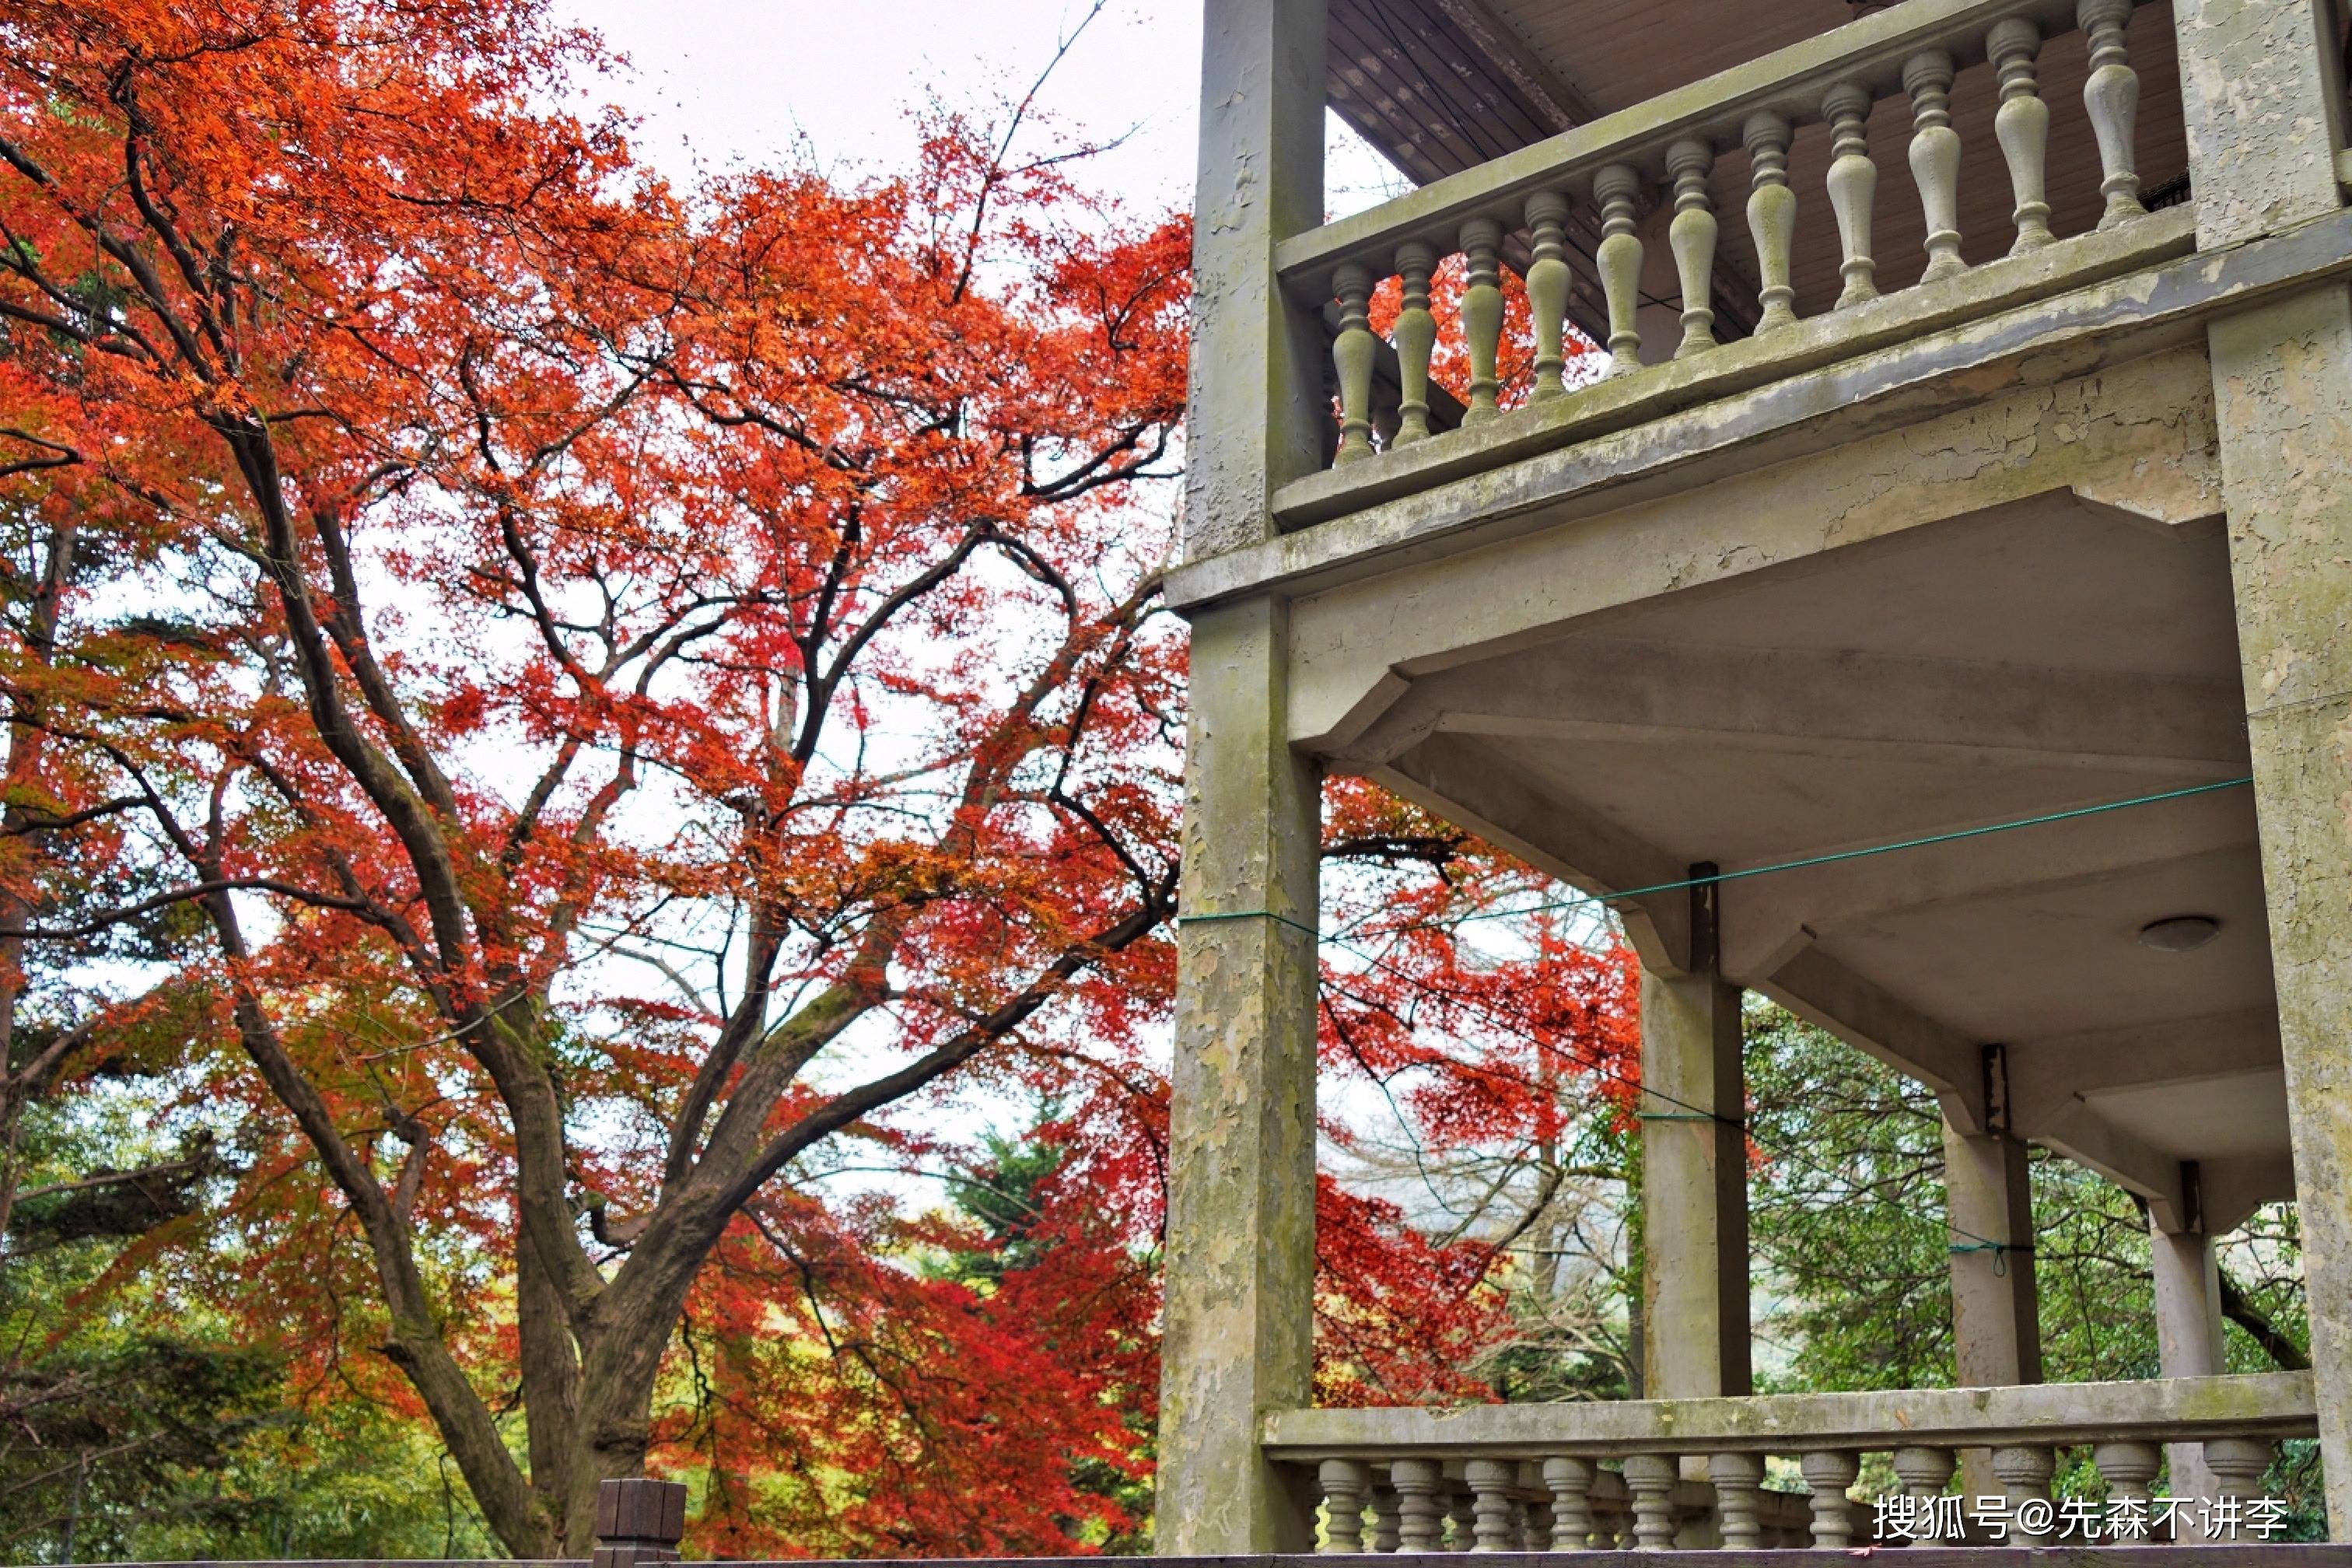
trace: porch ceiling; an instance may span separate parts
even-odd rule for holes
[[[1633,605],[1543,644],[1420,679],[1340,759],[1573,875],[1622,888],[1667,879],[1695,863],[1751,868],[2231,780],[2249,772],[2226,550],[2218,521],[2171,528],[2057,492]],[[2210,1166],[2230,1206],[2285,1192],[2287,1149],[2271,968],[2250,791],[2224,787],[2180,799],[1724,883],[1719,902],[1726,973],[1867,1044],[1940,1088],[1973,1077],[1980,1045],[2008,1048],[2018,1128],[2168,1202],[2179,1199],[2179,1161]],[[2154,952],[2137,939],[2149,921],[2190,912],[2218,919],[2220,936],[2186,954]]]

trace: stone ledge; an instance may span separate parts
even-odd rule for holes
[[[1560,1454],[1621,1455],[1630,1451],[1790,1453],[1811,1447],[1874,1451],[1902,1446],[1978,1447],[2004,1442],[2063,1445],[2109,1440],[2176,1441],[2233,1436],[2310,1436],[2315,1429],[2315,1384],[2306,1372],[2189,1379],[1568,1404],[1294,1410],[1269,1413],[1264,1426],[1264,1447],[1276,1458],[1440,1457],[1535,1458]]]

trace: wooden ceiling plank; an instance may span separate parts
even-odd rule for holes
[[[1384,130],[1366,139],[1410,174],[1423,181],[1475,167],[1496,154],[1473,141],[1456,114],[1432,112],[1432,86],[1363,16],[1360,2],[1333,5],[1330,32],[1333,68],[1353,71],[1357,79],[1350,83],[1359,111]],[[1423,176],[1411,163],[1435,171],[1434,176]]]
[[[1482,0],[1433,0],[1437,7],[1495,68],[1510,79],[1554,133],[1596,118],[1597,110],[1584,95],[1567,83],[1528,47],[1522,36]]]
[[[1484,160],[1500,156],[1548,133],[1527,106],[1517,101],[1506,85],[1448,47],[1452,41],[1427,25],[1427,15],[1408,0],[1355,0],[1357,33],[1378,37],[1397,71],[1415,79],[1417,88],[1433,108],[1449,116]]]

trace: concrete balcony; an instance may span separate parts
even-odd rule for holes
[[[2119,361],[2198,337],[2211,314],[2352,270],[2352,224],[2330,224],[2284,245],[2198,247],[2170,5],[2064,0],[1908,0],[1446,176],[1368,211],[1278,241],[1273,262],[1288,309],[1318,317],[1363,364],[1363,445],[1346,448],[1347,366],[1302,366],[1323,379],[1302,396],[1339,408],[1313,421],[1318,451],[1279,466],[1268,510],[1285,536],[1340,519],[1341,526],[1181,565],[1170,586],[1180,607],[1269,585],[1295,586],[1485,538],[1621,501],[1628,482],[1696,465],[1693,477],[1822,449],[1850,438],[1865,410],[1879,428],[1958,377],[1984,389],[2023,363],[2074,352],[2077,366]],[[1341,279],[1375,290],[1417,251],[1437,265],[1466,258],[1465,234],[1491,230],[1492,267],[1526,274],[1536,265],[1531,209],[1555,203],[1554,276],[1529,288],[1537,340],[1564,328],[1606,348],[1570,364],[1570,383],[1481,411],[1475,390],[1425,382],[1429,436],[1398,432],[1401,378],[1431,352],[1346,327]],[[1603,253],[1601,175],[1614,170],[1626,180],[1616,317]],[[2109,41],[2104,89],[2129,110],[2098,113],[2082,16],[2095,16]],[[1831,103],[1842,93],[1851,139],[1835,182]],[[1494,358],[1498,321],[1467,349],[1473,363]],[[1677,253],[1673,229],[1698,217],[1705,235]],[[1668,164],[1678,147],[1692,160],[1679,179]],[[1692,338],[1689,300],[1708,316]]]
[[[1471,279],[1461,325],[1472,370],[1465,429],[1428,440],[1386,406],[1389,375],[1365,392],[1366,443],[1339,442],[1331,470],[1285,485],[1274,508],[1285,527],[1301,525],[1692,405],[1990,317],[2191,250],[2189,213],[2149,226],[2140,190],[2150,183],[2173,202],[2185,193],[2180,100],[2166,8],[2113,0],[1915,0],[1720,71],[1281,244],[1276,268],[1294,300],[1348,310],[1348,294],[1402,274],[1408,296],[1425,289],[1430,265],[1459,253]],[[1503,343],[1557,358],[1562,321],[1609,350],[1601,383],[1571,391],[1544,374],[1522,406],[1498,411],[1476,368],[1494,365],[1500,315],[1475,311],[1483,272],[1507,267],[1527,277],[1534,345]],[[1432,325],[1400,316],[1392,349],[1416,390],[1425,384]],[[1351,342],[1342,331],[1335,383],[1347,426]]]
[[[2339,1540],[2352,1517],[2352,311],[2339,18],[2321,0],[1934,0],[1714,9],[1695,0],[1210,0],[1187,544],[1167,594],[1195,624],[1191,828],[1182,944],[1171,1223],[1165,1538],[1174,1551],[1297,1548],[1296,1464],[1390,1465],[1454,1504],[1476,1491],[1466,1467],[1609,1457],[1650,1478],[1659,1522],[1726,1447],[1689,1439],[1750,1402],[1738,997],[1754,989],[1934,1089],[1945,1111],[1959,1384],[2009,1391],[2040,1381],[2023,1150],[2034,1143],[2099,1171],[2147,1201],[2170,1387],[2219,1373],[2210,1242],[2263,1203],[2296,1199],[2305,1228],[2316,1380],[2241,1433],[2140,1418],[2079,1432],[2042,1404],[1992,1433],[1907,1440],[1908,1420],[1740,1449],[1834,1456],[1895,1447],[1963,1450],[1971,1496],[2000,1489],[1986,1455],[2079,1443],[2173,1444],[2175,1491],[2221,1486],[2196,1449],[2316,1429]],[[1311,1125],[1317,776],[1363,774],[1609,904],[1643,962],[1646,1386],[1675,1412],[1650,1438],[1583,1410],[1535,1416],[1541,1442],[1424,1452],[1377,1421],[1341,1444],[1342,1415],[1302,1409]],[[1320,223],[1320,118],[1327,100],[1426,183],[1340,222]],[[1465,277],[1455,343],[1417,305],[1444,265]],[[1511,270],[1526,278],[1525,338],[1498,305]],[[1495,367],[1517,354],[1537,373],[1514,399]]]

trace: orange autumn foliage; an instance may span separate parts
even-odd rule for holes
[[[1015,157],[1003,126],[940,118],[902,178],[848,185],[790,166],[674,190],[635,161],[615,117],[551,110],[608,61],[537,1],[33,0],[0,22],[0,452],[13,616],[1,657],[11,828],[0,840],[0,1006],[85,1024],[75,1073],[134,1060],[174,1088],[171,1114],[232,1125],[237,1175],[218,1209],[151,1235],[118,1271],[173,1260],[312,1373],[428,1421],[503,1545],[541,1558],[583,1550],[597,1480],[654,1466],[699,1480],[694,1544],[705,1552],[1066,1552],[1134,1537],[1149,1460],[1176,855],[1184,643],[1157,602],[1185,384],[1188,226],[1089,198],[1061,159]],[[1334,918],[1386,958],[1327,963],[1326,1059],[1332,1071],[1410,1080],[1410,1111],[1435,1141],[1536,1136],[1631,1055],[1624,965],[1554,934],[1504,958],[1470,955],[1439,920],[1533,885],[1522,869],[1364,788],[1333,791]],[[1400,1209],[1328,1185],[1322,1195],[1323,1387],[1336,1398],[1480,1397],[1466,1365],[1494,1325],[1490,1247],[1423,1237]],[[1065,1152],[1018,1237],[843,1181],[863,1164],[914,1173],[969,1156],[939,1129],[1006,1097],[1055,1106],[1040,1137]]]

